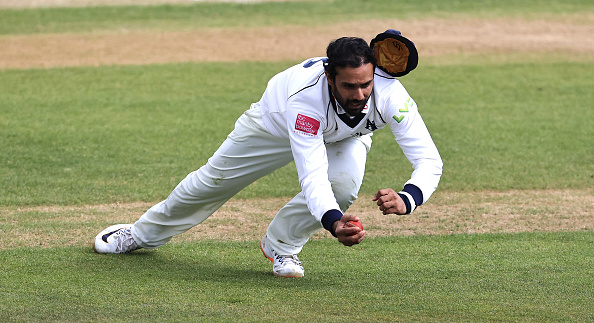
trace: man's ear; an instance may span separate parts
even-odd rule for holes
[[[327,80],[328,84],[332,87],[334,87],[333,81],[330,76],[328,72],[326,70],[325,73]]]

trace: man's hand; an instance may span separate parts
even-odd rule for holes
[[[383,189],[378,191],[372,200],[377,202],[380,211],[382,211],[384,215],[389,214],[400,214],[398,215],[406,214],[406,206],[404,202],[400,196],[391,188]]]
[[[339,242],[346,246],[351,246],[360,243],[364,239],[366,232],[358,227],[354,226],[347,225],[346,223],[351,220],[356,221],[360,221],[359,217],[352,215],[343,215],[341,220],[334,222],[333,227],[334,231]]]

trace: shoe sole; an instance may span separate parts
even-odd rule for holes
[[[273,275],[278,277],[291,278],[300,278],[304,276],[302,275],[297,275],[293,276],[285,275],[280,275],[276,273],[273,272]]]
[[[266,251],[265,253],[263,245],[262,243],[262,239],[260,242],[260,248],[264,256],[274,264],[274,259],[271,258],[267,256]]]

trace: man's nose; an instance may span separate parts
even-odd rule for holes
[[[365,97],[363,90],[364,89],[358,88],[357,90],[356,88],[353,99],[358,100],[363,100]]]

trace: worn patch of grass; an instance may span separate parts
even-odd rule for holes
[[[346,213],[359,215],[369,238],[392,236],[433,235],[488,233],[548,232],[594,231],[594,221],[591,214],[594,197],[592,190],[528,190],[497,192],[488,191],[468,192],[456,192],[438,191],[427,204],[417,209],[414,214],[402,216],[381,214],[370,195],[361,195]],[[146,202],[77,206],[0,207],[0,249],[10,249],[27,247],[38,248],[50,248],[64,246],[82,246],[89,247],[94,236],[105,227],[115,223],[132,223],[156,202]],[[276,213],[290,198],[232,199],[205,221],[182,235],[176,236],[171,243],[209,240],[226,241],[239,241],[256,240],[265,234],[267,226]],[[314,235],[314,239],[332,238],[328,232],[321,230]]]

